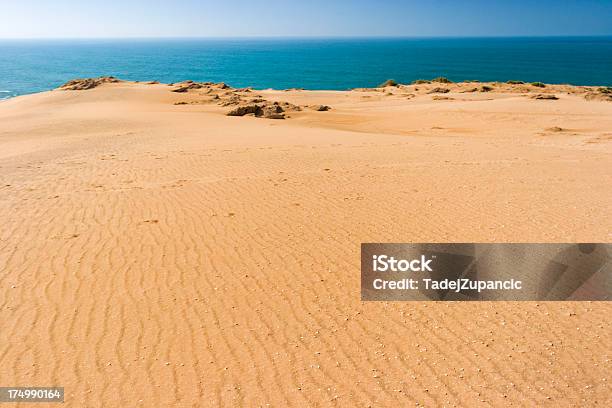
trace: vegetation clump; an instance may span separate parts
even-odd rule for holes
[[[483,85],[480,89],[481,92],[489,92],[493,90],[494,88],[490,86],[486,85]]]
[[[541,88],[545,88],[547,86],[544,83],[540,82],[532,82],[531,85],[537,87]]]
[[[429,94],[440,93],[446,93],[450,92],[450,90],[446,88],[437,87],[435,88],[434,88],[428,92]]]
[[[422,79],[418,79],[412,82],[413,85],[423,84],[427,84],[431,83],[431,81]]]
[[[432,82],[443,83],[449,84],[454,82],[445,77],[437,77],[432,80]]]
[[[388,79],[383,83],[379,85],[380,88],[387,87],[391,86],[394,87],[398,86],[398,84],[395,80],[391,79]]]
[[[526,83],[524,81],[516,80],[510,80],[506,82],[508,83],[506,84],[517,85],[521,85]]]

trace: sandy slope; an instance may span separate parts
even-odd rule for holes
[[[490,241],[527,242],[611,241],[612,174],[612,103],[586,100],[577,91],[557,90],[558,101],[535,100],[520,92],[502,89],[485,93],[460,93],[462,84],[446,95],[454,100],[433,100],[430,93],[401,88],[344,92],[260,91],[262,97],[304,105],[326,103],[334,108],[328,112],[298,111],[285,120],[224,116],[227,108],[203,101],[199,91],[177,94],[165,85],[119,83],[84,91],[56,91],[11,99],[0,104],[0,385],[60,385],[66,387],[66,407],[251,406],[611,406],[611,304],[597,303],[362,303],[359,299],[359,246],[360,242]]]

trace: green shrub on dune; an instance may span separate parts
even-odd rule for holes
[[[385,87],[391,86],[395,87],[399,85],[398,84],[395,80],[391,79],[389,79],[383,83],[379,85],[380,88]]]
[[[428,84],[432,82],[428,80],[418,79],[412,82],[413,85],[424,84]]]
[[[544,83],[540,82],[532,82],[531,85],[537,87],[541,88],[545,88],[547,86]]]
[[[508,83],[506,84],[517,85],[525,84],[525,82],[524,81],[516,80],[510,80],[506,82]]]
[[[452,83],[452,81],[445,77],[437,77],[432,80],[432,82],[442,83],[446,83],[447,84]]]

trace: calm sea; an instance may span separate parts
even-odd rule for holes
[[[586,85],[612,85],[612,37],[597,37],[557,38],[370,39],[214,39],[133,40],[0,40],[0,98],[52,89],[72,78],[108,75],[131,80],[158,80],[162,82],[175,82],[188,79],[199,81],[224,81],[235,87],[275,88],[342,89],[374,86],[390,78],[401,82],[445,76],[455,81],[465,80],[496,81],[517,80]]]

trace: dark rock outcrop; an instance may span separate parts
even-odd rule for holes
[[[541,100],[557,100],[559,99],[556,95],[552,94],[538,94],[531,96],[532,99]]]
[[[235,108],[226,113],[227,116],[244,116],[248,114],[253,114],[257,116],[261,116],[262,112],[261,106],[254,104],[250,104],[248,105],[242,105]]]
[[[184,93],[190,91],[188,90],[196,89],[200,89],[204,87],[204,85],[198,83],[190,82],[192,81],[186,82],[178,88],[177,88],[171,91],[173,92],[180,93]]]
[[[67,82],[58,88],[64,90],[87,90],[95,88],[105,83],[115,83],[122,82],[117,78],[110,76],[106,76],[108,77],[91,78],[75,79]]]

